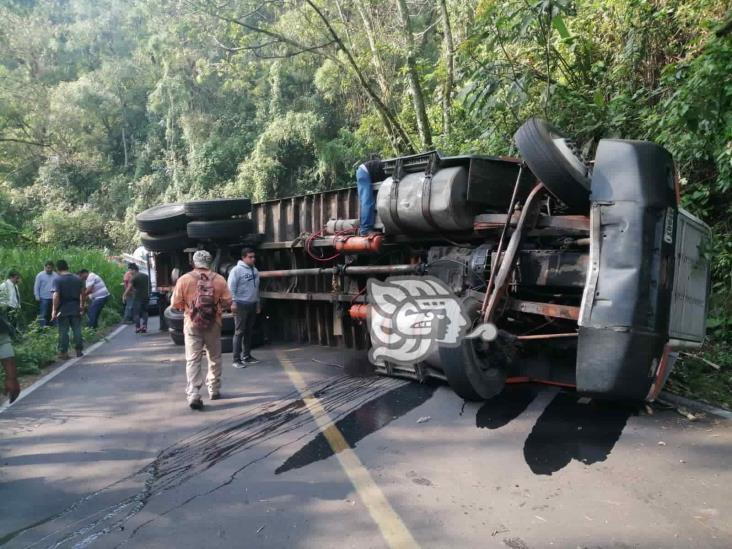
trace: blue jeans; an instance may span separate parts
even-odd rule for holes
[[[106,296],[101,298],[97,298],[92,300],[88,310],[88,327],[96,329],[98,325],[98,321],[102,311],[110,296]]]
[[[125,302],[123,318],[123,322],[132,322],[133,318],[134,299],[133,296],[129,296]]]
[[[51,316],[53,299],[40,299],[39,304],[39,325],[42,327],[55,324],[50,320]]]
[[[75,350],[80,351],[83,349],[83,342],[81,328],[81,319],[80,315],[75,315],[71,316],[61,316],[58,318],[59,340],[58,349],[60,353],[67,353],[69,348],[69,328],[71,328],[73,333]]]
[[[374,194],[372,186],[372,182],[367,170],[363,166],[359,166],[356,172],[357,187],[359,199],[360,208],[359,231],[362,236],[373,230],[376,215]]]

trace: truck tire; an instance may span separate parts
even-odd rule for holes
[[[438,350],[440,365],[447,379],[448,383],[458,396],[468,401],[480,401],[494,397],[503,390],[507,376],[506,371],[505,361],[499,359],[499,353],[484,352],[480,347],[482,342],[478,339],[464,339],[458,347],[448,347],[440,346]],[[465,303],[466,307],[469,311],[472,319],[477,319],[482,303],[473,298],[468,298]]]
[[[222,199],[200,200],[185,203],[185,213],[191,218],[199,220],[209,220],[224,219],[247,214],[251,211],[251,203],[250,199],[244,198],[237,198],[233,199],[223,198]]]
[[[173,343],[178,346],[183,346],[185,343],[184,333],[181,331],[175,330],[171,328],[169,331],[170,336]]]
[[[221,340],[221,350],[222,354],[228,353],[232,353],[233,349],[233,337],[230,335],[222,335]]]
[[[160,235],[152,235],[144,232],[140,234],[141,243],[147,250],[156,252],[175,251],[182,250],[190,246],[191,242],[186,231],[179,231],[177,232]]]
[[[195,240],[219,240],[234,241],[239,240],[253,231],[253,222],[248,219],[227,219],[224,220],[195,221],[188,223],[187,230],[188,237]]]
[[[222,334],[233,334],[235,330],[234,314],[230,313],[222,313]]]
[[[168,324],[170,330],[173,330],[183,332],[184,314],[178,310],[174,309],[169,305],[164,312],[164,316]]]
[[[514,135],[516,145],[521,155],[533,173],[555,197],[573,209],[583,211],[589,208],[590,182],[590,170],[575,145],[558,130],[542,119],[532,118],[523,124]]]
[[[136,223],[139,230],[152,235],[158,235],[183,230],[190,219],[186,214],[184,205],[180,203],[172,203],[155,206],[144,211],[136,216]]]

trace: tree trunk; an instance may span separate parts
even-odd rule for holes
[[[446,0],[439,0],[444,32],[444,49],[446,74],[443,89],[443,135],[446,140],[450,137],[451,129],[451,118],[452,96],[454,84],[454,44],[448,10]]]
[[[385,102],[388,106],[391,96],[386,75],[381,58],[377,46],[373,23],[370,13],[365,5],[363,0],[357,0],[356,5],[362,20],[369,45],[371,53],[372,61],[376,75],[376,79]]]
[[[347,60],[348,64],[354,72],[361,86],[373,103],[383,121],[395,147],[395,152],[414,153],[414,148],[407,134],[401,125],[396,119],[394,115],[370,85],[355,59],[352,53],[345,45],[325,15],[312,0],[306,0],[306,3],[314,10],[325,26],[328,32],[338,47],[344,54]]]
[[[417,69],[415,55],[416,57],[414,38],[412,30],[411,20],[408,12],[405,0],[396,0],[402,22],[407,43],[407,53],[406,58],[407,70],[407,74],[417,122],[417,127],[424,148],[428,149],[432,148],[432,141],[431,130],[426,112],[424,97]]]

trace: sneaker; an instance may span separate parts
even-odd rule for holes
[[[140,328],[136,328],[135,331],[136,335],[137,334],[141,333],[141,329]]]
[[[210,394],[210,400],[218,400],[221,398],[221,394],[218,392]]]
[[[251,364],[256,364],[260,362],[260,361],[255,358],[251,356],[250,356],[243,359],[243,363],[246,365]]]
[[[247,367],[247,364],[244,363],[240,361],[235,361],[232,363],[232,367],[236,369],[243,369]]]
[[[76,357],[83,357],[84,355],[83,351],[81,350],[76,350]]]
[[[59,352],[57,358],[60,360],[67,360],[71,357],[70,356],[67,352],[65,353],[63,353]]]
[[[144,334],[147,333],[147,329],[148,328],[144,327],[140,329],[139,332],[140,333]]]
[[[198,410],[198,411],[202,410],[204,405],[203,404],[202,400],[199,398],[189,402],[189,407],[193,410]]]

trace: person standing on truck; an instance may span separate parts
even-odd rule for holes
[[[34,296],[39,305],[39,326],[44,327],[51,324],[51,319],[53,295],[53,284],[58,276],[54,271],[56,265],[51,261],[45,261],[44,269],[36,275],[34,285]]]
[[[241,258],[231,271],[228,278],[228,286],[233,296],[232,311],[234,313],[235,331],[233,342],[233,367],[239,369],[260,362],[251,355],[252,336],[256,317],[261,311],[259,299],[259,273],[255,266],[256,254],[252,248],[245,247],[241,253]]]
[[[69,358],[68,352],[69,344],[69,328],[72,329],[77,358],[83,356],[83,340],[81,330],[81,316],[85,299],[84,284],[78,276],[69,272],[69,265],[64,259],[56,261],[59,276],[54,282],[54,290],[52,320],[58,320],[59,338],[58,347],[59,359],[65,360]]]
[[[133,322],[136,328],[135,332],[143,334],[147,332],[148,315],[148,311],[150,291],[150,282],[147,274],[139,271],[139,266],[130,263],[130,267],[134,272],[128,287],[123,295],[123,300],[127,300],[132,299],[132,312]]]
[[[371,159],[358,166],[356,172],[357,188],[358,192],[360,209],[359,224],[359,231],[360,235],[368,235],[374,232],[374,226],[376,214],[373,183],[385,180],[386,176],[382,162],[376,155],[372,155]]]
[[[78,275],[85,284],[85,294],[91,301],[88,310],[88,327],[95,329],[97,328],[99,318],[103,309],[110,297],[110,294],[102,278],[98,275],[85,269],[78,271]]]
[[[222,311],[230,309],[232,301],[231,293],[224,278],[209,269],[213,259],[210,253],[200,249],[193,254],[193,262],[194,270],[180,277],[177,282],[172,297],[172,308],[184,311],[184,332],[187,382],[186,391],[187,401],[191,409],[200,410],[204,407],[199,392],[205,379],[211,400],[220,399],[221,374],[222,370],[221,341]],[[205,348],[208,358],[208,373],[205,377],[201,364]]]

